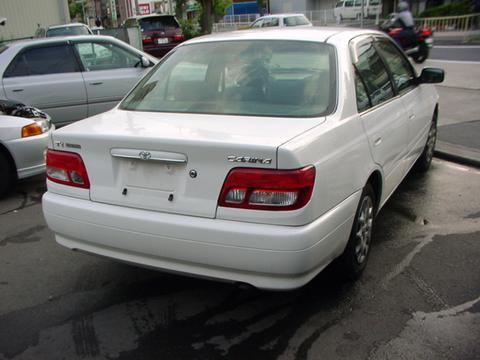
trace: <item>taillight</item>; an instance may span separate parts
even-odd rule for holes
[[[426,27],[421,30],[421,36],[425,38],[425,37],[429,37],[433,35],[433,32],[431,28]]]
[[[153,40],[151,36],[147,35],[143,34],[145,35],[142,35],[142,40],[144,44],[149,44],[153,43]]]
[[[182,34],[176,34],[178,35],[174,35],[173,40],[176,42],[183,42],[184,40],[184,35]]]
[[[280,211],[285,210],[293,210],[298,209],[306,205],[310,199],[313,189],[315,178],[315,169],[312,165],[301,169],[291,170],[279,170],[248,168],[236,168],[231,170],[225,181],[219,198],[218,205],[224,207],[242,208],[247,209]]]
[[[48,179],[54,182],[66,185],[88,189],[90,188],[89,180],[86,168],[80,155],[72,152],[59,151],[48,149],[46,161],[46,171]]]

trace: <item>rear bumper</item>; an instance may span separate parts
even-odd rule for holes
[[[144,266],[197,276],[248,283],[260,288],[271,289],[292,289],[304,285],[316,275],[332,260],[342,252],[348,239],[360,193],[355,193],[326,214],[309,224],[296,227],[248,223],[161,213],[92,202],[47,192],[43,198],[44,215],[49,226],[56,234],[56,241],[64,246]]]
[[[180,44],[178,43],[170,43],[163,45],[159,44],[151,45],[143,45],[143,51],[149,54],[158,58],[161,58],[178,45]]]

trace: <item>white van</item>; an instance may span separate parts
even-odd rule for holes
[[[342,0],[338,1],[334,9],[334,14],[335,18],[339,19],[340,21],[344,19],[356,19],[360,18],[362,2],[362,0]],[[380,0],[364,0],[364,18],[372,17],[376,16],[377,12],[380,14],[382,10],[382,6]]]

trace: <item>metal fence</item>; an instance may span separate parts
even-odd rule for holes
[[[436,32],[451,32],[456,31],[467,32],[473,30],[478,30],[480,26],[480,13],[473,14],[460,16],[435,17],[423,18],[419,18],[415,19],[416,24],[426,27],[430,27]]]

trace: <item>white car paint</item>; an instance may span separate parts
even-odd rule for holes
[[[0,115],[0,151],[6,151],[10,155],[14,162],[18,179],[20,179],[40,174],[45,172],[45,154],[50,136],[54,129],[54,126],[42,134],[34,136],[22,138],[22,128],[35,122],[33,119],[4,115]]]
[[[127,66],[119,68],[111,68],[103,70],[88,70],[79,59],[75,44],[82,43],[98,43],[116,47],[139,59],[143,56],[149,60],[152,65],[158,62],[156,58],[144,53],[121,41],[109,36],[84,36],[57,37],[14,42],[7,45],[7,49],[0,53],[0,75],[2,79],[2,97],[31,105],[49,113],[54,123],[58,125],[62,125],[106,111],[114,107],[135,84],[150,68]],[[71,67],[76,67],[78,71],[62,71],[55,73],[21,76],[6,76],[10,64],[24,52],[30,49],[36,49],[55,45],[66,46],[71,49],[75,63]],[[58,66],[66,66],[67,59],[58,59]]]
[[[48,190],[43,199],[43,209],[47,223],[56,234],[57,242],[69,248],[90,252],[145,266],[192,275],[249,283],[265,289],[291,289],[304,285],[343,252],[348,241],[363,188],[372,174],[378,174],[381,184],[378,190],[378,207],[382,206],[412,166],[424,147],[438,97],[433,85],[421,84],[404,96],[399,96],[359,114],[357,110],[352,61],[349,44],[352,39],[361,36],[386,36],[376,31],[304,28],[278,31],[243,31],[199,38],[180,45],[253,39],[327,42],[336,48],[336,86],[337,102],[334,111],[325,117],[293,118],[142,112],[116,109],[58,130],[53,135],[50,149],[79,153],[85,164],[91,184],[90,189],[75,188],[47,180]],[[231,154],[273,159],[270,164],[248,163],[250,168],[297,169],[312,164],[315,168],[315,182],[312,197],[305,207],[290,211],[249,210],[218,206],[217,201],[228,171],[243,165],[226,161]],[[115,157],[117,153],[139,152],[143,150],[156,151],[176,159],[186,159],[186,164],[151,167],[143,163]],[[123,194],[121,189],[131,182],[139,185],[130,192]],[[199,173],[195,179],[187,175],[192,169]],[[170,194],[174,194],[174,201],[166,200]]]
[[[292,19],[300,18],[306,24],[302,25],[294,25],[300,27],[311,27],[312,25],[311,23],[304,14],[297,14],[293,13],[291,14],[277,14],[267,15],[257,18],[250,26],[250,28],[273,27],[273,26],[284,27],[292,26],[287,24],[287,19]],[[278,23],[277,25],[273,25],[272,20]]]

